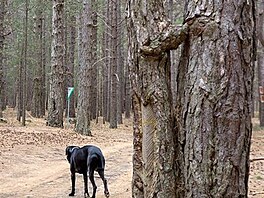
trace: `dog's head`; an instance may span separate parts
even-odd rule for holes
[[[80,148],[77,146],[67,146],[66,149],[66,154],[68,162],[70,163],[70,159],[72,154],[74,150]]]

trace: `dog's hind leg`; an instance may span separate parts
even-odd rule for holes
[[[75,192],[75,179],[76,181],[75,173],[71,173],[71,177],[72,187],[71,194],[70,192],[69,196],[74,196]]]
[[[109,197],[110,195],[108,190],[107,181],[104,176],[104,170],[98,170],[98,173],[102,180],[104,185],[104,193],[106,197]]]
[[[89,170],[89,178],[91,182],[93,187],[93,191],[92,198],[95,198],[97,187],[94,180],[94,170]]]
[[[85,198],[89,198],[88,187],[88,181],[87,176],[87,172],[85,173],[83,173],[84,185],[84,196]]]

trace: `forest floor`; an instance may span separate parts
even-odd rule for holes
[[[12,197],[27,198],[57,198],[68,197],[71,185],[70,180],[69,165],[65,157],[65,148],[69,145],[78,145],[93,144],[99,146],[102,150],[106,159],[106,167],[105,174],[109,184],[110,197],[115,198],[127,198],[131,197],[132,163],[132,143],[133,139],[132,120],[124,120],[124,124],[120,125],[117,129],[109,129],[108,123],[104,125],[100,119],[98,124],[92,123],[92,137],[83,136],[78,134],[73,131],[73,126],[67,126],[63,129],[54,128],[45,126],[45,120],[33,118],[28,114],[26,127],[21,127],[20,123],[16,121],[16,116],[14,110],[8,109],[3,113],[8,123],[0,123],[0,198],[14,198]],[[249,198],[264,198],[264,161],[260,161],[251,162],[249,188]],[[264,156],[264,129],[254,126],[251,151],[251,159]],[[83,198],[83,180],[81,175],[78,175],[76,185],[76,198]],[[96,172],[96,183],[98,187],[97,198],[103,198],[103,185]],[[257,121],[253,119],[253,124],[257,126]],[[91,185],[89,184],[89,192],[91,192]]]

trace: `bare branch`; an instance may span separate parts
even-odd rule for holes
[[[145,45],[141,47],[141,53],[144,55],[151,56],[155,56],[160,55],[160,54],[169,50],[177,49],[180,44],[186,39],[189,31],[189,26],[187,23],[182,26],[182,27],[171,26],[169,27],[167,32],[161,34],[161,36],[156,39],[152,41],[151,41],[149,45]]]
[[[250,159],[250,162],[259,161],[260,161],[264,160],[264,157],[258,157],[260,158],[256,158]]]

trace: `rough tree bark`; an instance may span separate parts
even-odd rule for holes
[[[64,30],[63,22],[64,0],[53,0],[53,5],[52,26],[52,30],[51,63],[50,87],[48,106],[48,112],[47,125],[54,127],[63,127],[63,121],[64,99],[64,67],[63,63],[64,53],[64,37],[63,28]]]
[[[128,4],[128,14],[129,52],[130,50],[129,60],[131,71],[131,79],[133,90],[134,131],[134,149],[135,153],[133,157],[134,170],[133,171],[133,197],[173,197],[175,194],[175,179],[174,168],[175,148],[173,124],[172,102],[170,86],[170,54],[166,51],[159,53],[153,53],[152,49],[148,52],[149,47],[143,46],[149,43],[150,40],[158,39],[162,30],[168,26],[162,1],[147,1],[131,0]]]
[[[82,31],[80,36],[79,41],[81,45],[81,49],[80,66],[78,74],[78,80],[79,84],[78,93],[77,117],[77,120],[75,128],[76,131],[82,134],[91,136],[90,124],[91,114],[91,76],[92,64],[91,66],[92,53],[91,48],[92,50],[91,42],[92,44],[92,28],[93,24],[91,16],[91,0],[83,0],[83,5],[84,7],[81,19],[83,24]]]
[[[135,121],[134,132],[138,126],[143,132],[142,151],[143,169],[134,169],[133,175],[142,180],[143,187],[142,192],[137,186],[137,182],[133,176],[133,197],[143,197],[247,197],[249,168],[249,152],[252,127],[251,122],[252,88],[253,71],[252,62],[254,43],[253,39],[255,27],[254,16],[254,1],[213,1],[209,2],[201,1],[186,1],[184,23],[179,29],[168,24],[163,12],[163,2],[158,0],[138,2],[134,0],[130,0],[128,4],[128,27],[131,48],[130,57],[132,69],[131,81],[134,91],[140,100],[141,110],[135,112],[142,115],[141,126]],[[177,77],[177,99],[174,114],[176,122],[174,124],[171,111],[172,107],[170,100],[170,87],[167,70],[168,64],[168,51],[177,48],[184,40],[184,44]],[[140,141],[134,141],[134,148],[135,154],[141,154],[135,143]],[[140,158],[134,159],[133,164],[140,163]],[[134,43],[138,43],[138,47]]]
[[[138,46],[134,24],[130,15],[128,15],[127,23],[128,33],[128,63],[131,76],[130,75],[131,85],[131,91],[133,118],[133,137],[134,135],[133,144],[133,150],[134,150],[132,159],[133,163],[132,188],[132,198],[144,198],[144,185],[143,181],[144,177],[143,172],[142,144],[142,124],[141,106],[140,93],[139,84],[140,84],[138,76],[137,76],[139,72],[138,67]],[[128,7],[130,12],[132,7]],[[130,6],[130,4],[127,5]]]
[[[253,54],[254,17],[253,1],[215,1],[205,4],[198,2],[186,1],[185,22],[195,19],[194,23],[190,29],[188,37],[184,43],[182,56],[180,60],[178,79],[178,95],[176,112],[178,117],[177,122],[179,150],[177,159],[179,159],[179,168],[182,174],[177,180],[177,189],[185,189],[184,197],[247,197],[248,187],[250,141],[252,128],[251,121],[253,74],[252,58]]]

